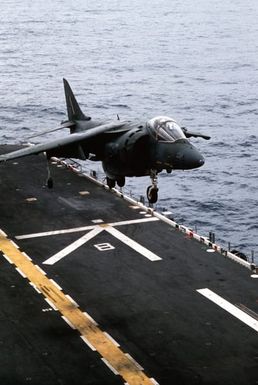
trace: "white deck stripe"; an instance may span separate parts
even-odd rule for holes
[[[91,226],[78,227],[74,228],[57,230],[45,232],[20,235],[15,236],[15,238],[19,240],[26,239],[41,237],[65,234],[77,232],[81,232],[91,230],[97,227],[93,225]],[[156,217],[151,217],[149,218],[143,218],[132,220],[122,221],[120,222],[108,223],[109,226],[120,226],[134,224],[148,222],[157,221],[160,219]]]
[[[95,228],[88,233],[83,236],[62,250],[54,255],[43,262],[43,264],[52,265],[57,262],[81,246],[94,237],[98,234],[103,231],[103,228],[96,226]]]
[[[34,288],[37,293],[41,294],[41,291],[36,287],[34,283],[30,282],[28,283]]]
[[[69,295],[67,294],[65,295],[69,300],[69,301],[73,303],[76,307],[79,307],[78,303]]]
[[[32,259],[24,252],[21,253],[30,261],[32,261]]]
[[[20,240],[25,239],[35,238],[40,237],[50,236],[55,235],[64,234],[76,232],[79,232],[91,230],[96,227],[94,226],[83,226],[85,227],[80,227],[68,229],[58,230],[45,232],[28,234],[15,236],[15,238]]]
[[[110,226],[106,227],[105,226],[105,230],[124,243],[128,246],[142,255],[152,261],[157,261],[163,259],[158,256],[146,248],[142,246],[138,243],[128,237],[116,229]]]
[[[4,253],[3,256],[10,264],[13,264],[12,260],[6,255]]]
[[[46,275],[46,272],[41,268],[37,265],[34,266],[44,275]]]
[[[26,278],[26,276],[17,266],[16,268],[17,272],[24,278]]]
[[[64,321],[73,329],[75,330],[76,329],[74,325],[69,321],[71,320],[69,320],[64,316],[63,315],[61,316]]]
[[[197,290],[197,291],[208,299],[216,304],[228,312],[232,315],[240,320],[253,329],[258,332],[258,321],[235,306],[226,300],[207,288],[203,288],[205,289],[201,289]]]
[[[119,374],[115,368],[104,358],[102,357],[101,359],[112,372],[116,375],[117,375]]]
[[[58,283],[52,279],[48,279],[61,291],[62,291],[62,287],[61,289],[60,285],[56,284]]]
[[[134,364],[140,371],[142,371],[145,369],[132,357],[129,353],[125,353],[125,354]]]
[[[160,219],[152,216],[148,218],[142,218],[133,220],[123,221],[119,222],[109,223],[109,226],[119,226],[135,224],[147,222],[157,221]]]
[[[159,385],[159,384],[154,378],[150,378],[151,382],[155,385]]]
[[[81,336],[81,338],[88,346],[92,351],[96,351],[95,347],[91,344],[85,336]]]
[[[115,346],[120,347],[119,343],[111,336],[106,332],[103,332],[103,333]]]
[[[45,300],[56,312],[58,310],[54,304],[51,302],[53,301],[51,301],[47,298],[45,298]]]
[[[82,313],[88,318],[89,318],[92,323],[96,326],[98,326],[98,323],[85,311]]]

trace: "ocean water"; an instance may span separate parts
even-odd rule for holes
[[[200,149],[207,161],[202,168],[191,171],[178,171],[169,175],[164,173],[159,176],[159,207],[171,210],[176,221],[198,230],[199,234],[206,235],[211,231],[215,232],[217,242],[224,246],[229,242],[250,257],[253,249],[258,260],[258,88],[258,3],[252,0],[241,0],[217,2],[209,0],[178,0],[128,1],[42,0],[28,1],[2,0],[0,6],[0,143],[21,143],[32,134],[58,126],[60,121],[67,118],[62,83],[63,76],[68,79],[84,111],[94,117],[113,119],[117,113],[124,119],[138,118],[144,120],[162,114],[171,116],[189,129],[211,135],[212,140],[191,139],[195,146]],[[150,178],[133,178],[128,180],[127,188],[143,196]]]

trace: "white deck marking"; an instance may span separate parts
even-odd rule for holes
[[[92,351],[96,351],[95,347],[91,344],[85,336],[81,336],[81,338],[88,346]]]
[[[71,302],[77,307],[79,307],[78,303],[69,295],[67,293],[66,296],[69,300]]]
[[[87,317],[85,318],[89,318],[92,323],[96,326],[98,326],[98,323],[85,311],[82,313]]]
[[[58,310],[55,305],[54,305],[52,301],[51,301],[47,298],[45,298],[45,301],[52,307],[50,308],[54,308],[52,309],[56,311]]]
[[[26,276],[20,269],[16,267],[17,272],[24,278],[26,278]]]
[[[74,242],[66,247],[43,262],[43,264],[52,265],[68,255],[80,247],[93,238],[101,232],[105,230],[142,255],[152,261],[157,261],[163,259],[158,256],[146,248],[142,246],[114,228],[116,226],[121,226],[155,221],[159,221],[159,218],[151,216],[147,218],[140,218],[136,219],[104,224],[102,225],[85,226],[81,227],[67,229],[57,230],[46,232],[19,235],[15,238],[20,240],[34,238],[50,236],[77,232],[90,231],[84,235]],[[109,244],[104,245],[110,245],[109,250],[114,247]],[[95,245],[96,248],[100,245]],[[101,220],[97,220],[98,222]]]
[[[75,330],[76,329],[74,325],[73,325],[71,321],[64,316],[63,315],[61,316],[64,321],[73,329]]]
[[[155,385],[159,385],[159,384],[154,378],[150,378],[151,382]]]
[[[81,191],[78,193],[82,196],[88,195],[91,193],[88,191]]]
[[[140,371],[142,371],[145,369],[132,357],[129,353],[125,353],[125,354],[135,365]]]
[[[30,198],[26,198],[27,203],[28,202],[32,202],[37,201],[37,198],[36,197],[32,197]]]
[[[27,239],[41,237],[56,235],[63,234],[78,232],[89,231],[87,230],[91,230],[96,227],[92,225],[93,226],[88,226],[73,228],[69,229],[57,230],[45,232],[28,234],[15,236],[15,238],[20,240],[25,239]]]
[[[95,224],[97,224],[105,222],[101,219],[95,219],[90,221]]]
[[[62,291],[62,287],[61,289],[60,285],[56,284],[58,283],[52,279],[48,279],[61,291]]]
[[[103,251],[112,250],[116,248],[109,243],[102,243],[100,244],[95,244],[94,247],[96,247],[99,251]]]
[[[119,226],[135,224],[149,222],[155,221],[159,221],[159,218],[155,217],[151,217],[149,218],[142,218],[133,220],[123,221],[119,222],[109,223],[109,226],[115,227],[113,226]]]
[[[116,375],[120,374],[116,371],[116,370],[105,358],[101,358],[101,359],[112,372]]]
[[[41,291],[37,288],[35,284],[30,281],[29,284],[34,288],[37,293],[41,294]]]
[[[4,231],[0,229],[0,235],[1,235],[5,237],[7,237],[7,235]]]
[[[21,253],[29,260],[32,261],[32,259],[24,252]]]
[[[6,255],[4,253],[3,256],[10,264],[13,264],[12,260]]]
[[[16,243],[11,240],[10,241],[11,243],[14,247],[19,248],[19,247]]]
[[[42,263],[45,264],[52,265],[66,256],[84,244],[88,241],[93,238],[98,234],[103,231],[103,228],[96,226],[95,228],[88,233],[84,235],[80,238],[62,250],[46,260]]]
[[[197,290],[197,291],[208,299],[216,304],[228,312],[232,315],[240,320],[253,329],[258,332],[258,321],[235,306],[226,300],[207,288],[203,288],[205,289],[201,289]]]
[[[91,225],[93,226],[86,226],[74,228],[57,230],[45,232],[38,233],[34,233],[22,235],[18,235],[14,237],[20,240],[40,237],[51,236],[55,235],[72,233],[77,232],[81,232],[91,230],[95,228],[97,226]],[[123,221],[111,223],[108,223],[109,226],[117,226],[128,225],[147,222],[155,221],[159,221],[159,218],[155,217],[152,217],[148,218],[143,218],[132,220]]]
[[[46,275],[46,272],[37,265],[34,266],[44,275]]]
[[[163,259],[158,256],[139,244],[116,229],[114,227],[108,226],[109,227],[105,227],[105,230],[124,243],[145,257],[152,261],[157,261]]]
[[[104,334],[115,346],[120,347],[119,343],[111,336],[106,332],[103,332]]]

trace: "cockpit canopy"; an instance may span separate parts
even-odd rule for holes
[[[147,121],[146,126],[146,128],[150,135],[154,138],[159,141],[165,141],[174,142],[179,139],[184,139],[186,138],[182,130],[179,125],[175,122],[175,120],[169,117],[164,116],[161,116],[153,118],[151,120]]]

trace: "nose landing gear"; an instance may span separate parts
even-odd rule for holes
[[[150,176],[152,183],[152,185],[148,186],[147,191],[147,198],[149,202],[150,203],[152,204],[157,202],[158,198],[158,189],[159,191],[157,184],[157,171],[155,170],[151,170]]]

